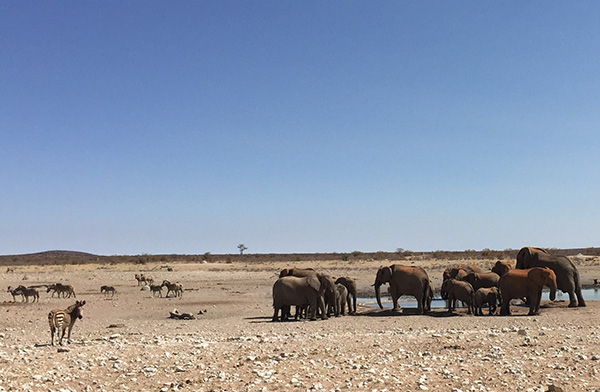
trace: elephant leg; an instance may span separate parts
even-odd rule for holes
[[[569,300],[569,304],[568,307],[576,307],[578,306],[578,302],[576,299],[576,297],[574,291],[570,290],[572,291],[568,291]]]
[[[502,302],[500,314],[502,316],[507,316],[511,315],[510,310],[510,298],[507,297],[502,299]]]
[[[425,310],[424,301],[424,296],[420,298],[416,298],[417,300],[418,307],[417,312],[417,314],[422,315],[424,314],[424,308]]]
[[[321,315],[321,319],[324,320],[328,318],[328,317],[325,311],[325,307],[323,298],[319,296],[317,300],[318,301],[318,305],[322,310]]]
[[[286,305],[282,307],[281,312],[281,320],[284,321],[288,321],[290,317],[291,313],[291,305]]]
[[[348,309],[348,314],[352,314],[352,308],[351,295],[352,294],[348,293],[346,299],[346,301]]]
[[[296,320],[309,317],[308,316],[308,308],[305,306],[296,306],[295,319]]]
[[[353,310],[352,309],[351,314],[356,314],[357,310],[357,299],[356,294],[352,294],[352,298]]]
[[[316,300],[311,300],[309,306],[310,312],[310,316],[308,310],[307,312],[307,318],[308,318],[312,321],[316,320],[317,310],[317,303],[318,299]]]
[[[529,296],[530,303],[528,316],[529,315],[537,315],[539,312],[539,308],[541,300],[541,288],[536,292]]]
[[[535,312],[536,302],[535,298],[531,297],[529,297],[529,310],[528,314],[529,316],[537,314]]]
[[[578,306],[581,307],[586,307],[586,304],[582,294],[581,289],[582,288],[578,287],[576,289],[576,294],[578,302]],[[38,301],[39,303],[39,300]]]

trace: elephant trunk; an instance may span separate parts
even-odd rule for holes
[[[380,308],[383,309],[383,306],[381,302],[380,291],[381,283],[380,283],[376,281],[374,285],[377,302]]]

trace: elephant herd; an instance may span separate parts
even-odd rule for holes
[[[550,287],[550,299],[554,301],[557,289],[569,294],[569,307],[586,306],[582,295],[579,273],[575,265],[565,256],[553,255],[543,249],[524,246],[518,253],[515,268],[510,263],[498,261],[490,272],[485,272],[475,266],[461,266],[444,270],[441,292],[442,298],[446,300],[449,312],[453,311],[458,300],[467,305],[469,314],[482,315],[482,307],[487,304],[490,314],[495,314],[498,304],[502,315],[510,315],[510,300],[521,299],[529,303],[529,315],[534,315],[539,313],[542,290],[544,286]],[[356,313],[356,282],[350,278],[345,277],[335,280],[327,275],[319,273],[314,270],[292,268],[282,270],[279,278],[273,286],[273,304],[274,310],[273,321],[289,319],[291,306],[296,306],[296,319],[306,310],[308,319],[315,320],[318,314],[324,319],[331,315],[343,314],[347,304],[350,314]],[[383,284],[388,284],[394,310],[398,309],[398,301],[401,296],[406,295],[415,297],[417,304],[417,314],[425,314],[431,310],[431,304],[435,290],[427,273],[423,268],[415,266],[392,265],[379,268],[376,275],[374,286],[377,303],[382,308],[380,289]]]
[[[356,283],[352,278],[342,277],[335,280],[328,275],[319,273],[312,269],[291,268],[282,270],[279,278],[273,286],[273,304],[274,310],[273,321],[290,319],[291,305],[296,307],[296,318],[301,317],[303,312],[307,312],[306,316],[311,320],[316,320],[318,314],[324,320],[332,314],[336,316],[345,313],[346,305],[350,314],[356,313]]]

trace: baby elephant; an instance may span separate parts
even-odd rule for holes
[[[346,287],[342,284],[336,282],[335,287],[337,294],[336,298],[337,304],[336,309],[337,307],[338,311],[335,315],[336,317],[340,315],[345,315],[345,308],[347,303],[348,291]]]
[[[501,305],[501,299],[499,289],[496,287],[489,288],[480,288],[475,292],[474,297],[474,303],[476,315],[483,315],[482,307],[487,303],[489,308],[489,315],[495,314],[498,305],[502,306]]]
[[[448,311],[451,313],[454,309],[456,300],[460,300],[468,306],[468,314],[475,313],[474,306],[474,291],[472,286],[467,282],[461,281],[454,279],[449,279],[444,281],[441,288],[442,298],[447,299],[448,301]]]

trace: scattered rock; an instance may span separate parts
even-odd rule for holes
[[[179,313],[179,312],[176,308],[174,311],[170,312],[170,314],[169,318],[175,319],[186,320],[190,320],[195,319],[195,316],[193,314],[189,313]]]

